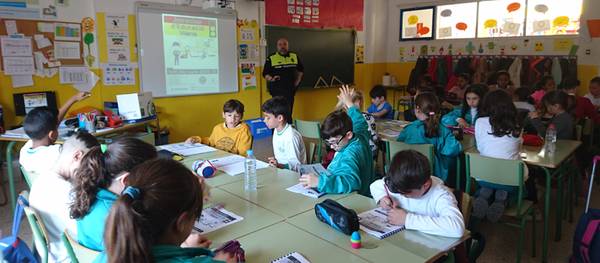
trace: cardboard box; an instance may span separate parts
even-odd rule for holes
[[[138,120],[142,120],[152,118],[156,115],[153,103],[152,92],[145,92],[143,93],[122,94],[116,96],[118,105],[118,110],[120,115],[124,121],[128,122]]]

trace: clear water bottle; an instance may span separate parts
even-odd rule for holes
[[[245,178],[244,187],[245,191],[256,191],[257,189],[257,184],[256,163],[256,159],[254,155],[253,154],[253,150],[248,150],[247,152],[247,156],[245,159]]]
[[[557,132],[554,124],[549,124],[549,125],[546,131],[545,140],[545,147],[546,153],[552,154],[555,153],[556,149]]]

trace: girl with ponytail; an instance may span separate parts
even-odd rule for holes
[[[415,100],[415,108],[414,110],[417,120],[411,123],[404,128],[398,137],[396,141],[404,142],[408,144],[433,144],[435,156],[434,165],[434,175],[438,177],[447,183],[450,182],[448,179],[450,171],[454,171],[457,156],[462,150],[462,146],[456,139],[450,129],[441,124],[441,108],[440,103],[436,95],[429,92],[418,94]]]
[[[141,262],[235,262],[233,255],[223,252],[214,253],[204,247],[208,247],[209,243],[188,244],[185,248],[179,245],[190,236],[194,222],[201,214],[203,203],[200,181],[192,172],[179,162],[168,159],[154,159],[141,164],[131,171],[128,181],[128,185],[113,206],[108,217],[105,236],[106,251],[95,262],[128,262],[132,263]]]
[[[70,208],[71,217],[77,220],[77,238],[80,244],[98,251],[104,251],[103,239],[104,227],[106,218],[112,205],[123,190],[130,170],[147,160],[157,157],[157,153],[154,146],[135,138],[122,138],[109,145],[102,145],[91,148],[82,158],[80,166],[75,172],[73,180],[74,187],[73,202]]]

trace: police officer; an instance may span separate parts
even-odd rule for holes
[[[287,99],[290,105],[290,113],[292,112],[293,108],[295,94],[302,79],[304,69],[302,64],[299,59],[297,54],[288,50],[288,40],[284,38],[280,38],[277,42],[277,52],[267,57],[263,72],[263,76],[267,82],[267,88],[272,97],[281,96]]]

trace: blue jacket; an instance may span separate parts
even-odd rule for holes
[[[370,134],[368,130],[368,125],[362,113],[355,107],[348,108],[348,114],[352,120],[354,136],[344,148],[340,149],[330,164],[327,169],[329,174],[321,173],[318,188],[319,192],[334,193],[349,193],[358,189],[360,194],[370,196],[369,186],[375,180],[374,176],[372,152],[369,145]]]
[[[478,118],[477,114],[474,119],[472,115],[471,117],[471,111],[469,110],[466,112],[464,117],[460,116],[462,115],[462,106],[458,106],[460,107],[457,107],[452,111],[443,116],[441,122],[444,126],[457,126],[458,124],[459,123],[455,120],[458,118],[463,118],[469,125],[473,126],[475,123],[476,118]]]
[[[425,135],[425,126],[423,122],[418,120],[411,123],[404,128],[396,140],[410,144],[433,144],[435,158],[433,168],[434,166],[434,175],[445,181],[448,177],[449,171],[455,166],[456,158],[461,151],[462,153],[462,146],[456,139],[452,133],[451,130],[440,124],[439,137],[427,138]]]
[[[96,195],[96,200],[92,205],[87,215],[77,221],[77,230],[78,242],[85,247],[98,251],[105,251],[103,240],[104,231],[107,217],[113,204],[119,196],[105,189],[100,189]]]
[[[156,263],[213,263],[224,262],[222,261],[215,260],[212,258],[214,255],[210,250],[202,248],[184,248],[176,246],[170,245],[157,245],[152,248],[152,252],[154,259]],[[107,257],[105,253],[101,253],[94,261],[96,263],[102,263],[107,262]]]

